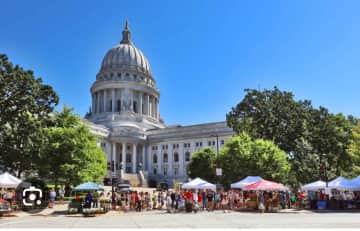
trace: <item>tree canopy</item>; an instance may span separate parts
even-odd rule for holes
[[[250,175],[257,175],[262,177],[265,179],[286,183],[288,180],[290,165],[287,158],[287,154],[274,144],[273,142],[262,139],[252,139],[248,134],[242,133],[238,136],[235,136],[228,142],[225,145],[221,150],[219,160],[220,165],[223,170],[222,182],[225,187],[227,187],[232,183]]]
[[[287,153],[290,159],[292,174],[289,176],[293,184],[305,183],[319,178],[319,167],[321,163],[325,164],[329,180],[337,176],[347,174],[352,171],[351,164],[352,158],[348,151],[352,137],[351,130],[358,119],[352,116],[346,117],[340,113],[338,114],[332,114],[324,107],[314,108],[309,100],[295,100],[294,96],[291,92],[281,91],[275,86],[274,89],[261,91],[252,89],[245,89],[246,94],[243,100],[227,114],[227,124],[231,127],[239,134],[246,132],[253,138],[261,138],[267,140],[273,141],[276,145]]]
[[[35,168],[35,164],[39,158],[38,146],[41,134],[41,129],[48,124],[50,117],[50,113],[52,113],[59,100],[57,95],[50,85],[44,85],[41,78],[35,78],[33,72],[29,70],[25,70],[18,65],[13,65],[4,54],[0,54],[0,148],[1,152],[0,165],[7,171],[13,172],[19,176],[25,171],[30,171]]]
[[[203,149],[193,153],[192,157],[187,169],[189,177],[194,178],[199,177],[207,181],[211,182],[215,182],[216,180],[215,170],[216,168],[216,155],[213,149],[209,148],[205,148]]]
[[[90,133],[89,129],[83,124],[78,116],[71,113],[71,108],[65,107],[61,113],[55,112],[53,119],[54,126],[50,127],[44,129],[44,141],[42,147],[42,165],[41,174],[53,180],[57,184],[58,182],[68,184],[77,184],[81,182],[88,181],[100,182],[102,176],[104,176],[106,172],[106,155],[96,143],[96,136]]]

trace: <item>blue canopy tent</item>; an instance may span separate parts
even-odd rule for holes
[[[231,184],[231,188],[240,189],[241,189],[246,186],[253,183],[263,180],[264,179],[259,176],[247,176],[247,177],[238,182]]]
[[[104,190],[101,186],[95,183],[91,182],[85,182],[87,183],[83,183],[79,185],[74,188],[74,191],[95,191]]]

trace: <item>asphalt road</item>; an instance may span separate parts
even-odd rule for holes
[[[233,212],[223,213],[222,211],[208,212],[200,212],[196,214],[176,213],[178,214],[169,214],[164,211],[152,211],[140,213],[132,212],[127,213],[113,212],[113,211],[103,215],[87,218],[79,216],[68,216],[60,213],[55,215],[51,213],[47,215],[41,215],[31,216],[27,215],[15,217],[0,218],[0,229],[9,228],[86,228],[90,227],[94,228],[98,227],[105,228],[197,228],[360,228],[360,212],[342,213],[315,213],[311,212],[289,213],[268,213],[262,214],[250,212]]]

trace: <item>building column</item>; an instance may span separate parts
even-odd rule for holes
[[[92,99],[92,104],[91,111],[93,115],[95,113],[94,108],[94,94],[91,95]]]
[[[143,101],[142,99],[143,97],[143,93],[141,92],[139,92],[139,98],[140,98],[139,102],[140,100],[139,105],[139,112],[141,116],[143,113],[143,109],[142,105]]]
[[[99,91],[95,94],[97,94],[97,104],[96,109],[97,107],[97,113],[100,113],[100,92]]]
[[[112,156],[112,160],[114,164],[114,172],[113,170],[114,176],[111,177],[117,176],[116,175],[116,144],[115,142],[111,145],[113,146],[112,151],[113,151]]]
[[[103,109],[105,113],[107,110],[106,106],[107,96],[107,90],[105,89],[103,90],[104,94],[103,103]]]
[[[168,166],[167,175],[168,177],[172,177],[174,175],[173,172],[173,158],[174,160],[173,156],[174,152],[173,154],[173,144],[169,144],[168,160]]]
[[[180,143],[179,148],[179,153],[178,151],[179,157],[179,176],[182,177],[184,176],[184,162],[185,156],[184,143]]]
[[[137,144],[134,143],[133,145],[133,149],[132,162],[132,172],[135,173],[136,173],[136,159],[137,151],[136,147],[137,149]]]
[[[113,87],[112,92],[112,112],[115,112],[115,90]]]
[[[122,142],[122,161],[123,171],[125,171],[126,167],[126,152],[125,154],[126,150],[126,143],[124,142]]]
[[[142,147],[142,162],[143,170],[145,170],[146,165],[145,162],[146,164],[145,157],[145,147],[146,149],[145,144],[143,144]]]
[[[150,97],[148,93],[147,96],[147,113],[146,111],[147,116],[150,116]]]

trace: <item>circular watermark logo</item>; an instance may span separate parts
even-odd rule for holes
[[[26,181],[25,181],[18,185],[16,189],[16,203],[19,209],[20,209],[26,212],[33,213],[38,213],[42,211],[46,208],[48,207],[50,200],[49,201],[50,195],[49,190],[45,187],[45,183],[40,180],[36,180],[36,182]]]

